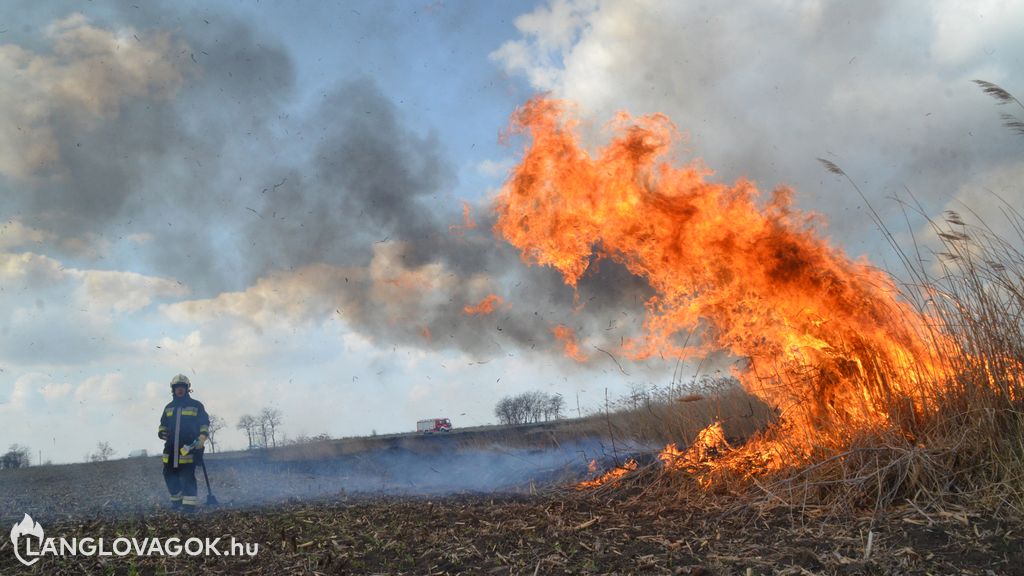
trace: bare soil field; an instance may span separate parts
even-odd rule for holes
[[[601,439],[570,438],[548,426],[529,440],[502,444],[499,438],[467,434],[421,438],[399,437],[343,441],[258,453],[231,453],[209,457],[211,479],[222,506],[201,508],[197,515],[182,515],[166,509],[158,457],[0,472],[0,521],[10,527],[28,513],[45,528],[46,536],[90,538],[201,537],[260,544],[257,556],[44,557],[30,569],[17,562],[7,535],[0,539],[0,574],[786,574],[1024,574],[1024,526],[951,505],[933,509],[910,504],[875,513],[868,511],[837,516],[821,509],[744,505],[734,495],[709,493],[699,497],[677,495],[657,481],[626,482],[622,487],[579,492],[573,484],[586,476],[585,458],[599,457],[609,447]],[[459,488],[457,478],[480,478],[478,488]],[[638,474],[657,478],[656,465],[643,467]],[[491,452],[501,458],[481,459],[479,452]],[[399,475],[402,466],[413,468],[413,475]],[[566,459],[549,456],[582,452]]]
[[[543,486],[570,483],[584,475],[591,459],[609,467],[640,450],[636,443],[609,443],[598,437],[579,434],[573,426],[563,423],[426,435],[413,434],[334,440],[269,449],[212,454],[205,456],[212,487],[222,507],[252,508],[298,500],[311,500],[348,495],[434,495],[520,491]],[[0,470],[0,522],[20,521],[24,513],[51,520],[89,516],[118,516],[149,512],[168,503],[160,456]],[[201,467],[196,470],[201,500],[206,494]]]
[[[588,574],[1021,574],[1024,563],[1020,527],[1012,528],[963,511],[926,512],[909,507],[895,510],[872,522],[870,517],[838,519],[777,512],[724,513],[716,502],[675,506],[663,500],[652,503],[636,497],[599,497],[569,489],[530,495],[468,495],[437,498],[413,497],[342,497],[311,503],[295,503],[254,510],[218,510],[185,517],[160,510],[116,519],[97,517],[61,521],[46,526],[49,535],[92,537],[201,536],[260,543],[256,557],[45,558],[30,569],[17,564],[6,540],[0,550],[0,574]],[[866,551],[869,531],[873,534],[871,554]]]

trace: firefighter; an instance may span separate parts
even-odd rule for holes
[[[158,433],[158,437],[165,442],[162,459],[163,463],[163,475],[170,495],[172,508],[194,513],[197,505],[197,484],[195,474],[195,463],[201,460],[209,431],[209,417],[202,403],[190,396],[191,386],[189,378],[182,374],[178,374],[171,380],[172,400],[162,411]]]

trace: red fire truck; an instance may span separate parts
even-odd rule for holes
[[[433,419],[418,420],[417,425],[417,432],[420,433],[449,432],[452,427],[450,420],[447,418],[435,418]]]

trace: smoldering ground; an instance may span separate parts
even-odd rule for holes
[[[549,440],[527,448],[521,440],[512,445],[495,441],[485,434],[467,440],[458,434],[428,437],[398,436],[323,442],[264,451],[234,452],[206,457],[212,488],[222,508],[258,508],[287,502],[331,500],[358,497],[520,493],[588,478],[588,463],[594,459],[601,470],[620,464],[628,457],[657,451],[655,447],[620,441],[613,443],[590,437],[559,443],[550,441],[550,431],[540,428],[533,435],[549,436]],[[0,505],[0,520],[19,519],[26,512],[34,518],[74,518],[148,513],[168,505],[159,456],[103,462],[37,467],[0,473],[0,490],[5,496]],[[197,469],[200,503],[205,500],[206,490],[201,469]]]

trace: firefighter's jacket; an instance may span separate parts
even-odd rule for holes
[[[160,425],[158,432],[167,431],[167,436],[163,452],[163,463],[170,463],[176,468],[180,464],[190,464],[195,462],[195,457],[201,457],[201,450],[193,451],[186,455],[180,453],[181,448],[189,445],[201,435],[209,436],[209,417],[202,403],[187,394],[180,398],[175,397],[164,409],[161,415]]]

